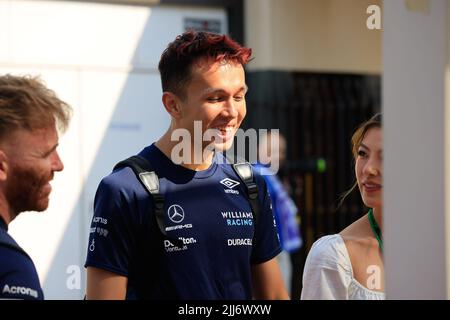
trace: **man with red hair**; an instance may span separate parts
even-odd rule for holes
[[[129,163],[117,166],[113,172],[102,180],[96,193],[87,260],[87,299],[123,299],[127,298],[156,299],[289,299],[275,257],[281,251],[266,185],[262,177],[256,175],[246,182],[225,159],[223,154],[232,144],[234,136],[246,114],[245,95],[247,91],[244,68],[251,56],[251,49],[243,47],[227,36],[205,32],[188,31],[177,37],[163,52],[159,65],[163,89],[162,102],[171,119],[170,127],[160,139],[142,150],[134,160],[147,170],[141,172]],[[248,192],[257,190],[251,202]]]

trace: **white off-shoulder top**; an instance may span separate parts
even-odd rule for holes
[[[322,237],[313,244],[306,260],[303,276],[303,287],[301,297],[302,300],[309,300],[313,299],[318,300],[330,300],[334,299],[341,300],[381,300],[385,299],[385,293],[368,289],[358,282],[353,276],[353,272],[349,255],[343,239],[339,234],[335,234]]]

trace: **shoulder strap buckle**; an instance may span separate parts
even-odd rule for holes
[[[259,204],[257,199],[258,195],[258,187],[255,181],[253,172],[253,168],[251,164],[245,161],[239,159],[237,163],[233,163],[232,166],[233,169],[238,176],[244,183],[252,210],[254,217],[255,225],[257,221],[259,216]]]
[[[159,179],[156,173],[153,169],[149,161],[142,157],[137,155],[135,155],[124,160],[116,164],[113,170],[124,167],[130,167],[133,171],[138,179],[142,184],[152,198],[155,206],[155,216],[160,232],[177,247],[183,247],[183,242],[179,239],[169,237],[165,229],[164,216],[164,196],[160,192],[160,188]]]

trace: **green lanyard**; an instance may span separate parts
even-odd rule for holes
[[[377,223],[374,217],[372,208],[370,208],[368,213],[368,217],[371,228],[379,244],[379,246],[381,250],[382,253],[383,251],[383,245],[382,234],[378,224]]]

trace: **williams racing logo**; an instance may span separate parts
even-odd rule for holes
[[[236,181],[229,178],[225,178],[220,181],[220,183],[226,187],[228,189],[224,189],[224,192],[227,193],[235,194],[239,194],[239,191],[233,189],[240,184],[240,183]]]
[[[226,225],[229,226],[252,226],[253,224],[253,216],[252,212],[230,211],[222,211],[221,214],[222,214],[222,218],[226,221]]]

